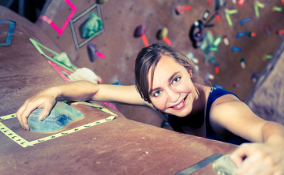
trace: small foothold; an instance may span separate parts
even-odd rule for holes
[[[239,0],[238,3],[239,6],[242,6],[244,4],[245,0]]]
[[[242,50],[242,49],[237,47],[237,46],[234,45],[231,50],[233,52],[241,52]]]
[[[252,20],[253,19],[249,17],[249,18],[242,19],[240,22],[240,23],[242,26],[246,23]]]
[[[264,29],[268,35],[270,34],[269,25],[267,24],[265,24]]]
[[[238,83],[234,83],[233,86],[237,88],[239,88],[241,85]]]
[[[284,30],[281,30],[277,31],[277,34],[280,35],[284,33]]]
[[[91,62],[94,62],[95,61],[97,56],[96,51],[97,53],[97,48],[96,44],[88,44],[87,48],[88,50],[88,54]]]
[[[240,63],[242,69],[245,69],[246,65],[245,67],[245,59],[243,58],[241,58]]]
[[[176,6],[175,10],[177,14],[182,14],[186,11],[191,9],[191,6]]]
[[[134,33],[134,37],[141,37],[144,33],[145,35],[146,27],[142,25],[138,25],[140,26],[137,26]]]
[[[213,75],[208,72],[207,72],[204,79],[205,79],[205,82],[212,80],[215,78],[214,75]]]
[[[239,32],[238,34],[237,32],[236,39],[238,39],[239,38],[247,35],[246,32]]]
[[[252,77],[252,82],[255,83],[256,83],[257,80],[260,76],[260,74],[258,74],[255,72],[253,72]]]
[[[207,9],[204,13],[202,18],[204,19],[202,20],[205,20],[209,17],[210,13]]]
[[[254,32],[249,32],[248,35],[248,37],[252,38],[250,37],[255,37],[256,35],[256,33]]]
[[[216,84],[215,83],[213,87],[221,89],[224,89],[224,87],[220,85]]]
[[[224,44],[227,46],[229,45],[229,41],[227,36],[225,34],[223,37]]]
[[[114,85],[124,85],[122,84],[117,80],[112,83]]]
[[[103,4],[109,1],[110,0],[97,0],[98,5],[99,4]]]
[[[217,61],[214,65],[215,69],[215,73],[218,74],[219,74],[219,63]]]
[[[168,29],[165,27],[163,28],[158,31],[157,37],[160,41],[161,40],[165,37],[167,37],[168,33]]]
[[[137,26],[134,32],[134,37],[141,37],[145,46],[146,47],[150,46],[149,45],[146,35],[145,36],[146,27],[142,25],[138,26]]]
[[[218,47],[222,40],[222,38],[219,34],[215,40],[214,40],[212,44],[214,47]]]

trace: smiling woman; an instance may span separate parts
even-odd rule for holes
[[[87,101],[90,100],[127,103],[128,104],[148,106],[158,112],[165,120],[168,117],[170,123],[174,130],[188,134],[191,134],[221,141],[240,144],[247,140],[254,143],[246,143],[241,145],[236,151],[231,154],[231,160],[235,163],[238,168],[237,173],[241,174],[245,173],[252,174],[284,174],[284,127],[277,123],[266,121],[254,114],[246,104],[240,101],[236,95],[231,92],[221,89],[216,89],[205,85],[194,68],[194,64],[185,56],[180,52],[165,44],[157,43],[143,49],[138,54],[135,66],[136,85],[127,86],[117,85],[95,84],[85,81],[79,81],[60,86],[50,88],[39,93],[26,101],[16,114],[19,121],[23,128],[29,129],[27,122],[28,115],[36,108],[43,108],[40,118],[45,119],[57,100]]]
[[[135,64],[135,68],[136,86],[139,91],[141,95],[145,100],[146,101],[151,102],[150,98],[149,97],[149,90],[153,82],[154,71],[156,67],[157,64],[163,55],[173,59],[182,66],[189,72],[191,72],[192,76],[191,78],[194,83],[202,84],[203,86],[204,82],[198,73],[193,62],[187,57],[183,54],[175,49],[169,46],[162,43],[158,43],[152,45],[148,47],[143,48],[139,53],[136,60]]]

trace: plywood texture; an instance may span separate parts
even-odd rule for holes
[[[30,147],[24,148],[19,145],[10,139],[5,135],[0,133],[1,146],[0,149],[0,174],[98,174],[102,175],[115,174],[146,174],[169,175],[177,173],[193,165],[215,153],[224,154],[231,153],[238,146],[207,139],[183,134],[134,121],[127,119],[111,108],[108,109],[117,114],[117,116],[114,120],[87,128],[70,134],[36,144]],[[80,105],[71,105],[86,116],[84,119],[70,125],[65,129],[71,129],[95,121],[108,117],[109,115],[88,106]],[[2,122],[23,138],[30,141],[51,135],[25,131],[20,126],[15,119],[10,119]],[[202,174],[215,175],[211,163],[209,165],[194,174]]]
[[[280,1],[269,1],[261,0],[260,2],[264,4],[266,8],[259,8],[260,18],[256,17],[254,9],[254,1],[246,1],[242,7],[229,1],[227,7],[222,7],[219,11],[221,22],[214,19],[210,22],[216,26],[209,28],[205,28],[205,32],[210,31],[214,37],[227,35],[230,43],[228,47],[222,41],[218,48],[218,52],[211,52],[215,59],[219,64],[220,73],[217,75],[214,71],[214,64],[210,62],[205,62],[204,52],[199,49],[194,49],[188,36],[190,28],[194,21],[201,18],[206,9],[210,11],[210,18],[215,12],[215,8],[214,1],[209,5],[206,0],[201,1],[187,0],[128,0],[114,1],[112,0],[100,6],[104,28],[104,32],[89,42],[90,43],[97,44],[99,52],[105,54],[105,59],[98,58],[95,62],[90,62],[87,52],[87,44],[76,51],[70,27],[68,25],[61,36],[47,23],[41,19],[37,20],[36,25],[40,26],[53,40],[62,50],[66,52],[71,59],[73,63],[79,67],[87,67],[103,78],[103,83],[110,84],[117,80],[122,84],[127,85],[134,84],[134,64],[137,54],[144,46],[141,38],[136,38],[133,36],[135,28],[141,24],[146,26],[146,36],[150,44],[158,42],[164,42],[157,39],[156,35],[159,29],[167,27],[169,31],[168,37],[172,42],[172,46],[180,50],[185,54],[193,53],[195,58],[199,58],[199,67],[201,76],[205,79],[205,75],[208,71],[216,77],[211,81],[211,85],[217,84],[222,86],[227,90],[231,91],[237,94],[241,100],[246,100],[254,86],[251,77],[253,72],[260,74],[269,60],[262,61],[262,56],[273,53],[281,39],[276,35],[276,31],[283,29],[283,12],[272,11],[273,6],[284,7]],[[117,104],[117,107],[127,118],[159,126],[161,120],[154,112],[147,108],[122,105]],[[48,1],[43,9],[42,13],[53,18],[55,23],[61,26],[66,19],[71,10],[64,1]],[[77,8],[73,19],[91,6],[95,4],[96,0],[72,1]],[[237,9],[239,13],[231,15],[233,26],[228,25],[224,12],[224,8],[231,9]],[[180,15],[175,14],[175,7],[179,5],[185,6],[190,5],[191,9]],[[236,34],[239,32],[255,32],[257,37],[251,38],[246,36],[236,40]],[[230,52],[233,45],[242,48],[242,52]],[[74,24],[77,30],[87,17],[86,16]],[[240,58],[245,58],[246,68],[242,70],[240,63]],[[241,27],[240,20],[251,17],[251,21],[246,23]],[[264,29],[265,24],[269,24],[270,34],[268,35]],[[49,6],[56,2],[58,6]],[[233,87],[236,82],[240,87]],[[81,40],[77,32],[77,37]]]
[[[283,40],[274,54],[273,58],[266,67],[263,72],[249,98],[247,102],[250,108],[257,114],[261,117],[267,120],[274,121],[280,123],[284,126],[284,103],[283,99],[284,95],[284,82],[283,84],[284,77],[283,73],[284,59],[284,40]]]
[[[16,24],[13,35],[12,41],[10,46],[0,46],[0,100],[1,98],[0,106],[1,116],[15,113],[24,102],[26,100],[40,91],[53,86],[65,84],[65,82],[47,61],[48,59],[41,55],[30,41],[29,38],[33,38],[33,39],[60,54],[61,49],[57,47],[53,41],[37,26],[24,18],[4,7],[0,6],[0,20],[8,20],[16,22]],[[7,23],[0,23],[0,34],[1,42],[5,41],[8,32],[9,26]]]

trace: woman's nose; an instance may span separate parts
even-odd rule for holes
[[[180,93],[178,93],[173,90],[169,90],[168,93],[168,99],[172,102],[177,102],[180,96]]]

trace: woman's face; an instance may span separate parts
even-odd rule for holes
[[[161,59],[158,62],[154,71],[152,88],[150,86],[149,94],[153,105],[158,109],[166,113],[181,117],[187,116],[192,110],[192,106],[197,94],[194,86],[191,80],[192,73],[185,68],[177,62],[171,56],[162,55]],[[148,80],[151,81],[151,68],[148,73]]]

